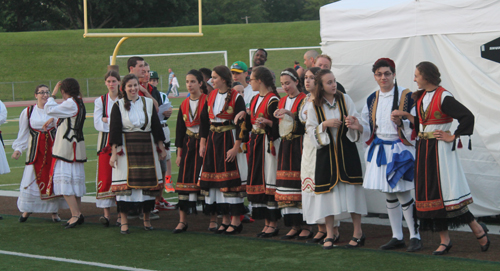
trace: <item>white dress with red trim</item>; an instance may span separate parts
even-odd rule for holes
[[[69,208],[63,197],[58,197],[47,200],[42,200],[40,194],[40,190],[37,184],[34,164],[29,164],[25,166],[20,186],[20,192],[17,205],[20,212],[45,213],[56,213],[60,209],[65,209]],[[29,126],[30,124],[33,129],[42,130],[43,125],[52,117],[47,116],[47,115],[43,109],[34,106],[31,116],[28,121],[27,108],[22,111],[19,118],[19,129],[17,138],[12,145],[13,150],[21,152],[21,153],[29,148],[30,133]],[[47,126],[47,129],[54,128],[57,120],[56,118],[53,123]],[[40,143],[39,148],[43,148]],[[27,153],[25,154],[28,156],[31,154]],[[42,159],[41,157],[37,157],[38,159]]]
[[[109,141],[109,127],[111,112],[114,103],[118,101],[118,97],[114,100],[109,97],[109,94],[105,94],[94,101],[94,127],[99,133],[97,146],[98,156],[96,180],[96,189],[97,193],[96,197],[96,206],[99,208],[107,208],[116,206],[116,200],[114,195],[111,191],[111,185],[112,169],[109,162],[111,151],[108,141]],[[105,181],[107,187],[109,187],[109,191],[103,191],[102,196],[99,191]],[[103,117],[107,117],[109,121],[103,122]],[[107,180],[99,180],[99,178],[104,178]],[[106,101],[106,105],[102,103]]]
[[[54,193],[57,195],[74,195],[77,197],[81,197],[86,194],[84,162],[67,162],[60,159],[56,159],[53,163],[53,181]],[[60,119],[71,118],[78,114],[80,109],[82,110],[72,98],[68,98],[59,105],[52,97],[50,97],[44,107],[45,111],[49,117],[59,118]],[[59,144],[63,145],[66,142],[60,142],[63,140],[57,140],[57,136],[54,145],[54,149]],[[58,129],[58,133],[65,133],[60,129]]]

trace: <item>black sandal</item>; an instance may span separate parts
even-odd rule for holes
[[[364,246],[365,240],[366,238],[364,234],[362,234],[361,238],[358,239],[358,238],[353,237],[351,240],[356,242],[356,245],[352,245],[348,243],[345,247],[348,248],[355,248],[359,247]]]
[[[149,231],[154,229],[153,226],[146,226],[144,225],[144,230]],[[147,222],[150,222],[150,220],[144,220],[144,224]]]
[[[120,233],[125,235],[130,233],[128,228],[128,224],[121,224],[120,227]],[[127,230],[123,231],[125,230],[121,230],[122,225],[123,226],[127,226]]]
[[[328,246],[324,246],[324,244],[322,248],[326,250],[329,250],[334,248],[334,240],[335,242],[334,238],[326,238],[325,240],[324,238],[324,243],[331,242],[332,244]]]
[[[484,245],[480,245],[481,251],[481,252],[485,252],[488,251],[490,244],[490,240],[488,234],[489,230],[485,224],[483,223],[479,223],[483,229],[484,233],[482,236],[476,238],[479,240],[485,237],[487,238],[487,243]]]

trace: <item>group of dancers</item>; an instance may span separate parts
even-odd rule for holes
[[[477,223],[467,206],[473,200],[456,151],[462,145],[461,138],[472,135],[474,123],[473,114],[440,85],[440,72],[432,62],[422,62],[416,66],[415,78],[419,91],[412,92],[397,85],[395,63],[389,58],[380,58],[373,65],[374,78],[380,89],[369,96],[360,115],[330,69],[308,68],[301,78],[293,68],[284,69],[277,77],[264,66],[253,67],[250,73],[242,61],[235,62],[231,67],[216,66],[207,77],[202,71],[192,70],[186,74],[186,86],[190,96],[182,102],[177,115],[175,145],[177,149],[176,163],[179,169],[175,190],[178,194],[179,222],[173,233],[182,233],[188,229],[188,215],[196,213],[199,203],[209,218],[208,230],[218,234],[239,234],[243,228],[241,217],[250,211],[253,219],[263,219],[265,227],[256,236],[266,238],[279,235],[278,220],[283,218],[285,226],[292,228],[281,239],[297,239],[322,244],[322,249],[332,249],[340,239],[338,228],[340,220],[350,217],[353,223],[352,237],[345,247],[356,248],[364,245],[366,237],[362,229],[361,218],[368,213],[364,189],[378,190],[384,193],[393,236],[381,249],[405,248],[402,226],[403,215],[408,225],[411,239],[406,251],[413,252],[423,248],[419,230],[439,231],[441,242],[433,255],[445,254],[453,247],[447,229],[468,224],[478,240],[481,251],[488,251],[490,242],[485,225]],[[97,206],[104,209],[103,224],[109,225],[110,207],[118,206],[120,233],[129,234],[127,213],[134,211],[143,213],[144,230],[153,230],[149,216],[163,190],[170,143],[167,120],[169,113],[157,114],[162,101],[155,86],[145,79],[144,60],[135,56],[128,61],[129,74],[121,78],[118,72],[109,70],[104,79],[109,92],[95,100],[94,124],[99,133],[98,143]],[[41,85],[35,89],[36,105],[30,106],[20,114],[18,138],[14,141],[12,158],[18,159],[26,149],[26,162],[18,204],[21,222],[26,221],[31,213],[52,213],[53,222],[61,221],[56,212],[61,208],[70,208],[72,216],[64,226],[71,229],[85,222],[81,210],[81,198],[86,192],[83,165],[86,160],[83,126],[86,114],[77,80],[69,78],[57,84],[51,95],[47,86]],[[243,73],[248,76],[249,87],[237,91],[233,86],[233,77]],[[279,80],[287,96],[281,97],[276,91],[275,80]],[[450,129],[453,118],[459,121],[459,127],[451,134]],[[57,104],[54,99],[60,90],[64,102]],[[365,155],[358,153],[357,143],[364,145]],[[361,158],[366,163],[366,171],[363,177]],[[318,231],[313,234],[313,225],[317,225]],[[410,193],[415,188],[415,200]],[[245,197],[250,204],[245,206]]]

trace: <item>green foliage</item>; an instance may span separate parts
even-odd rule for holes
[[[88,24],[89,29],[116,28],[161,27],[197,24],[198,12],[198,0],[87,0]],[[248,15],[250,23],[271,22],[280,22],[306,20],[319,20],[319,8],[323,5],[333,2],[332,0],[261,0],[257,1],[239,0],[203,0],[202,4],[203,8],[203,23],[207,25],[245,23],[244,17]],[[82,0],[0,0],[0,32],[4,31],[11,32],[47,30],[80,29],[84,28],[84,9]]]

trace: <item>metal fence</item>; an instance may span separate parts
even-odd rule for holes
[[[50,92],[59,80],[41,80],[39,81],[8,82],[0,82],[0,100],[5,101],[14,101],[31,100],[35,99],[34,95],[35,89],[38,85],[43,84],[48,85]],[[85,97],[96,97],[108,92],[107,91],[103,78],[85,78],[83,79],[77,79],[80,85],[82,95]],[[157,87],[159,91],[166,92],[168,89],[168,81],[167,77],[164,81],[161,75]]]

